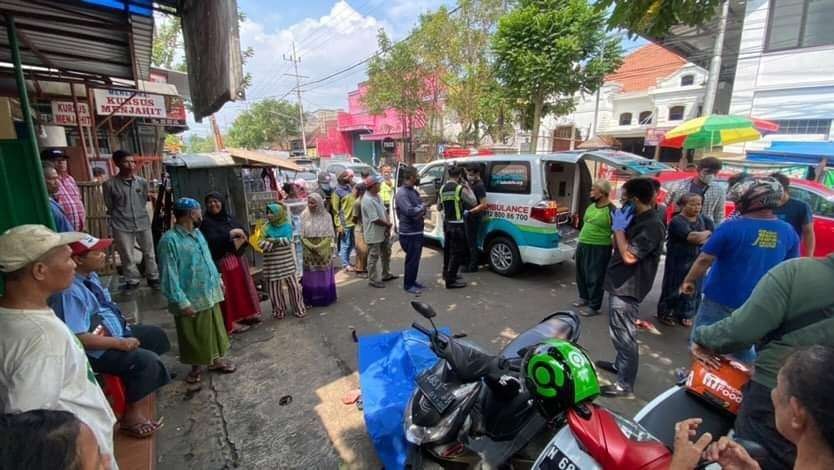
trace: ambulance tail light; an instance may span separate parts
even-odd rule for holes
[[[553,224],[557,223],[558,213],[557,203],[554,201],[545,200],[538,203],[532,207],[530,215],[531,219],[537,220],[544,223]]]

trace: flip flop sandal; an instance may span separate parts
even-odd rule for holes
[[[692,319],[688,319],[684,318],[685,319],[681,319],[680,322],[681,326],[683,326],[689,328],[693,326],[694,325],[694,321]]]
[[[208,367],[208,371],[215,372],[225,374],[229,374],[234,373],[237,369],[235,365],[230,362],[224,361],[220,361],[219,365],[216,363]]]
[[[189,372],[185,379],[185,382],[189,384],[197,384],[201,382],[201,380],[202,372],[197,372],[196,374],[192,372]]]
[[[230,334],[239,334],[250,330],[251,328],[250,326],[241,324],[240,326],[233,328]]]
[[[144,439],[150,437],[158,431],[164,426],[163,420],[162,418],[156,421],[148,421],[141,423],[136,423],[132,425],[120,425],[120,431],[136,439]]]
[[[657,320],[661,323],[665,325],[670,327],[674,327],[678,325],[678,323],[674,318],[670,317],[660,316],[656,316]]]

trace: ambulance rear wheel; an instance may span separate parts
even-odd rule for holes
[[[521,269],[522,265],[521,257],[517,246],[514,241],[506,237],[500,236],[491,240],[488,244],[487,252],[489,260],[489,265],[492,270],[497,273],[504,276],[511,276],[517,273]]]

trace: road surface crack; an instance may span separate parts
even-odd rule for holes
[[[221,426],[222,438],[229,450],[231,461],[231,468],[238,468],[239,464],[239,453],[235,444],[230,438],[228,426],[224,411],[224,406],[219,399],[218,392],[215,386],[214,377],[210,376],[209,383],[209,387],[211,391],[211,398],[218,410]],[[229,468],[228,462],[224,467]]]

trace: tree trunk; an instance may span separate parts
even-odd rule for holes
[[[474,132],[473,137],[475,147],[479,146],[480,142],[479,127],[480,129],[480,121],[476,119],[473,126],[474,128],[473,130]]]
[[[530,148],[530,153],[536,153],[539,135],[541,116],[543,108],[543,97],[534,97],[534,111],[531,135]]]

